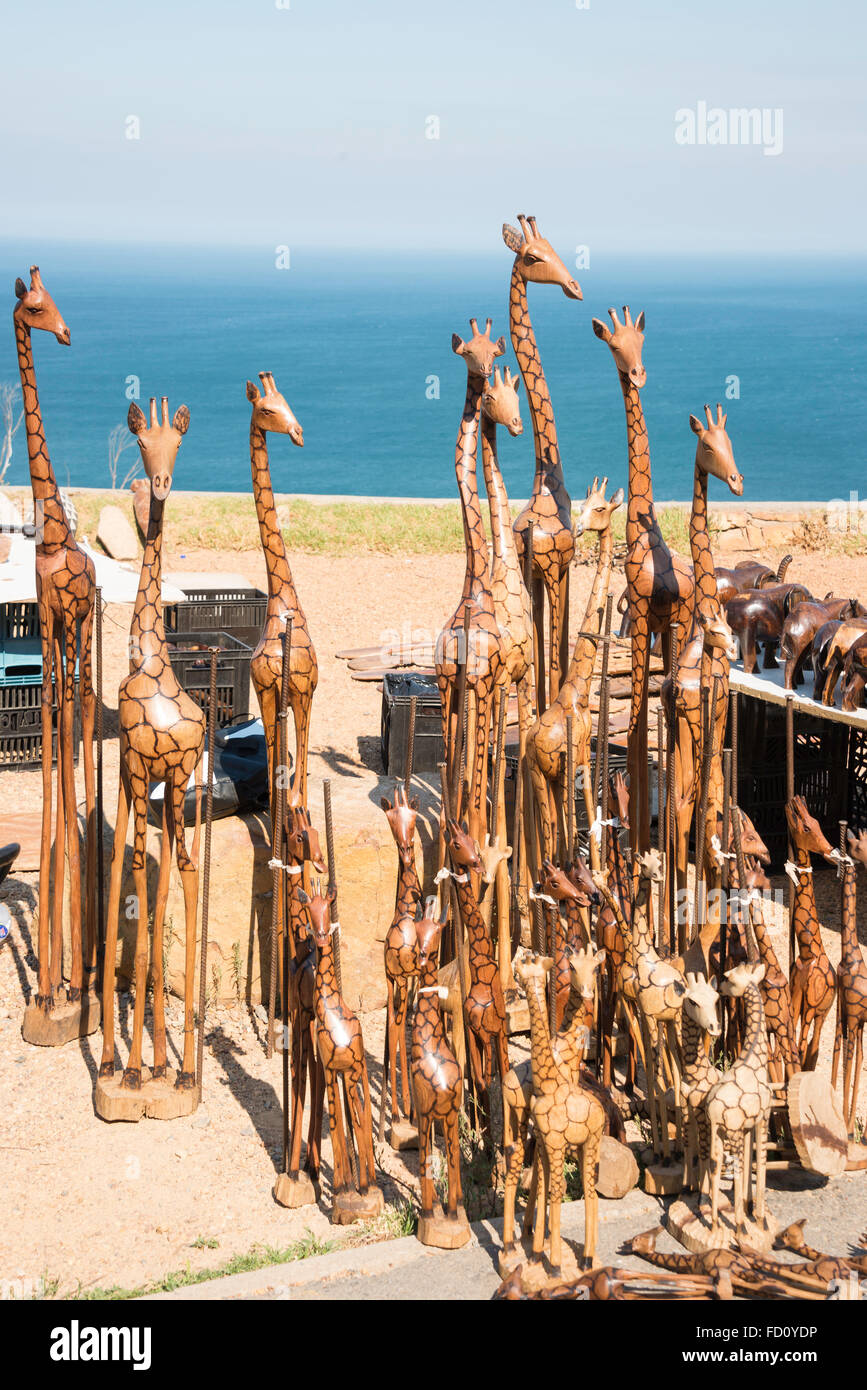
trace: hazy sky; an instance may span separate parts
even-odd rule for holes
[[[491,249],[502,220],[529,211],[555,244],[618,252],[800,252],[825,256],[865,251],[865,6],[862,0],[704,0],[590,0],[586,10],[569,0],[441,0],[423,5],[407,0],[291,0],[291,9],[267,0],[148,0],[145,4],[45,0],[36,7],[19,2],[4,6],[0,132],[6,160],[3,231],[14,237],[168,241],[369,248]],[[677,144],[675,112],[707,107],[782,109],[782,151],[771,157],[758,145]],[[131,116],[140,122],[140,139],[126,139]]]

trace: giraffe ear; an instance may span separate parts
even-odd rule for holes
[[[261,395],[260,391],[252,381],[247,380],[246,385],[246,395],[248,400],[252,403],[254,403],[260,399]]]
[[[382,796],[380,800],[381,800],[381,807],[383,811],[387,813],[391,811],[392,807],[391,804],[386,797]]]
[[[522,379],[520,375],[515,375],[512,379],[512,385],[515,392],[517,394],[520,388],[522,383]]]
[[[617,490],[610,500],[610,505],[614,508],[621,506],[624,500],[624,490],[622,487],[617,489]]]
[[[20,300],[27,294],[27,288],[23,280],[19,276],[15,282],[15,291],[16,297]]]
[[[310,903],[310,898],[303,889],[299,887],[296,890],[296,897],[299,902],[306,906]]]
[[[700,420],[696,416],[691,414],[689,418],[690,427],[695,434],[700,437],[704,433],[704,428]]]
[[[523,238],[520,232],[510,224],[504,223],[502,227],[502,232],[503,240],[506,245],[513,253],[517,254],[521,251],[523,244]]]
[[[753,967],[752,976],[754,982],[757,986],[762,981],[765,975],[766,967],[765,963],[763,962]]]
[[[638,332],[643,333],[645,326],[645,314],[642,309],[634,326]]]
[[[141,409],[136,402],[132,402],[129,408],[127,420],[128,426],[131,432],[137,435],[145,431],[147,427],[146,417]]]
[[[182,405],[176,410],[173,420],[173,427],[179,434],[184,435],[189,427],[190,415],[189,409],[186,405]]]
[[[453,352],[459,355],[463,355],[465,348],[465,344],[458,334],[452,334],[452,348]]]
[[[419,808],[419,801],[418,797],[412,797],[409,802],[409,806],[411,810],[417,812]]]
[[[593,330],[596,336],[604,342],[610,343],[612,336],[610,329],[600,320],[594,318],[592,321]]]
[[[495,343],[495,355],[500,356],[504,355],[506,350],[506,344],[504,335],[501,335]]]

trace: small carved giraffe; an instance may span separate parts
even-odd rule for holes
[[[823,945],[813,886],[811,854],[832,855],[833,850],[815,818],[811,816],[803,798],[798,795],[786,804],[786,815],[796,860],[785,868],[795,884],[794,923],[798,944],[798,955],[792,964],[790,980],[792,1008],[801,1070],[815,1071],[822,1027],[834,1001],[836,990],[836,977]]]
[[[418,798],[408,799],[403,784],[396,781],[393,804],[383,797],[381,803],[398,851],[399,862],[393,918],[385,938],[384,957],[387,988],[387,1012],[379,1132],[380,1143],[384,1138],[386,1087],[390,1085],[392,1126],[400,1119],[411,1120],[412,1104],[406,1048],[406,1014],[411,984],[418,978],[418,947],[416,920],[422,896],[415,861],[415,830],[418,807]],[[401,1069],[401,1097],[397,1089],[398,1055]]]
[[[466,755],[470,786],[468,817],[471,833],[481,844],[486,832],[488,753],[494,692],[498,688],[503,668],[503,645],[495,613],[488,572],[488,549],[482,522],[477,479],[477,441],[482,396],[496,357],[505,353],[505,338],[491,342],[489,318],[484,333],[479,332],[476,319],[469,320],[473,336],[465,342],[455,333],[452,340],[453,351],[465,360],[467,371],[467,393],[456,445],[455,466],[462,511],[466,553],[466,570],[460,603],[437,639],[435,665],[442,708],[444,740],[447,763],[452,773],[458,726],[464,712],[458,708],[457,687],[458,667],[463,658],[466,663],[466,689],[468,693],[468,723]],[[463,653],[465,611],[469,613],[468,651]]]
[[[862,831],[858,837],[848,832],[849,846],[853,857],[843,862],[843,898],[841,940],[841,959],[837,969],[837,1010],[831,1080],[832,1089],[836,1087],[841,1055],[844,1060],[842,1084],[844,1112],[850,1137],[854,1134],[857,1102],[863,1057],[863,1032],[867,1016],[867,966],[858,940],[856,907],[855,860],[867,867],[867,832]]]
[[[296,803],[296,792],[288,791],[285,826],[288,881],[289,956],[288,1002],[292,1028],[292,1103],[289,1178],[296,1181],[299,1175],[304,1109],[308,1083],[310,1091],[310,1109],[305,1170],[315,1182],[319,1174],[323,1103],[325,1086],[323,1070],[316,1043],[315,983],[316,954],[307,931],[307,912],[299,892],[306,864],[317,874],[326,874],[317,830],[313,827],[307,810]]]
[[[755,1180],[752,1217],[761,1228],[766,1229],[765,1194],[767,1131],[771,1097],[767,1066],[767,1035],[759,986],[764,973],[764,965],[744,963],[727,973],[721,987],[721,993],[744,998],[746,1017],[744,1045],[735,1063],[708,1092],[704,1104],[708,1122],[711,1184],[711,1231],[718,1230],[720,1186],[724,1149],[729,1149],[733,1156],[735,1225],[739,1234],[746,1230],[745,1188],[751,1173],[750,1140],[753,1136],[755,1155]]]
[[[96,839],[101,830],[96,824],[93,746],[95,707],[91,657],[95,591],[94,564],[76,543],[63,505],[46,444],[32,352],[31,331],[38,328],[53,333],[59,343],[69,346],[71,333],[43,283],[37,266],[30,266],[30,287],[17,278],[13,316],[36,526],[36,585],[42,653],[42,825],[39,874],[38,971],[34,1008],[47,1016],[63,1002],[81,1009],[79,1028],[86,1033],[99,1024],[96,1010],[87,1008],[96,984],[96,892]],[[86,812],[85,922],[82,935],[80,844],[73,752],[73,715],[78,624],[81,633],[79,683],[81,703]],[[56,689],[58,704],[57,765],[57,810],[54,849],[54,893],[50,891],[52,811],[52,713]],[[61,997],[64,884],[66,855],[69,869],[70,974],[65,1002]],[[45,1041],[46,1030],[25,1018],[24,1035],[34,1041]]]
[[[558,693],[561,675],[568,661],[568,633],[569,569],[574,553],[570,498],[565,486],[553,410],[529,312],[527,283],[558,285],[569,299],[582,300],[581,288],[547,240],[538,233],[535,217],[518,216],[521,231],[505,223],[502,230],[503,240],[515,257],[511,273],[509,302],[510,336],[527,394],[534,435],[535,473],[530,500],[515,522],[514,529],[522,559],[528,524],[533,521],[534,601],[537,629],[536,700],[539,714]],[[544,594],[548,599],[550,626],[549,684],[544,682]]]
[[[630,835],[633,848],[646,851],[650,846],[650,797],[647,750],[647,708],[650,648],[653,635],[661,632],[665,668],[670,671],[670,628],[676,622],[683,633],[689,630],[694,598],[694,581],[691,569],[681,558],[672,554],[662,535],[653,502],[650,454],[640,392],[647,379],[642,360],[645,318],[643,311],[633,325],[628,305],[623,307],[624,323],[610,308],[613,332],[601,320],[593,319],[593,331],[612,351],[625,403],[629,462],[628,505],[626,531],[627,555],[625,564],[632,644],[632,684],[628,744],[630,812]]]
[[[626,1086],[629,1091],[634,1086],[636,1052],[640,1035],[635,1012],[638,992],[637,971],[626,960],[626,937],[620,922],[629,923],[632,913],[632,878],[626,867],[619,831],[621,827],[628,828],[629,804],[628,788],[622,773],[618,771],[609,780],[610,802],[618,809],[606,843],[606,862],[607,886],[615,897],[620,910],[619,916],[613,912],[607,901],[603,900],[596,921],[596,934],[606,951],[606,967],[600,998],[600,1028],[602,1040],[602,1080],[604,1085],[611,1086],[613,1079],[614,1046],[613,1033],[618,1008],[627,1031],[628,1045],[626,1068]]]
[[[684,1183],[696,1187],[701,1194],[709,1194],[710,1133],[704,1103],[710,1090],[723,1075],[711,1062],[707,1051],[705,1039],[717,1039],[721,1032],[718,1011],[719,996],[715,979],[707,980],[701,975],[686,973],[686,991],[683,1001],[681,1032],[683,1065],[681,1074],[684,1142]]]
[[[248,380],[246,390],[251,406],[250,449],[253,490],[267,573],[268,600],[264,630],[251,659],[251,675],[259,703],[266,737],[273,814],[276,736],[282,679],[283,635],[287,621],[291,621],[289,699],[295,730],[295,762],[292,784],[300,805],[307,805],[307,769],[311,706],[318,679],[317,658],[292,577],[274,500],[266,438],[268,432],[288,435],[294,445],[303,447],[303,430],[281,393],[276,389],[272,372],[259,373],[262,390]]]
[[[338,1223],[377,1215],[383,1206],[382,1194],[376,1183],[368,1071],[361,1026],[356,1014],[346,1006],[337,984],[330,908],[337,894],[331,886],[325,896],[316,890],[311,898],[300,887],[296,894],[307,910],[310,931],[316,952],[315,1001],[318,1049],[324,1072],[328,1103],[333,1165],[333,1200],[332,1221]],[[341,1076],[358,1159],[358,1192],[354,1189],[348,1136],[344,1130],[340,1093]]]
[[[470,1230],[462,1204],[460,1163],[459,1119],[462,1104],[463,1082],[460,1068],[448,1044],[439,1004],[441,987],[436,980],[440,937],[443,923],[437,915],[437,899],[433,897],[427,900],[423,917],[416,924],[418,946],[419,984],[412,1026],[411,1068],[418,1133],[419,1172],[421,1192],[421,1219],[418,1235],[422,1243],[457,1247],[469,1241]],[[433,1146],[435,1122],[440,1122],[443,1130],[448,1174],[448,1198],[445,1216],[438,1216],[434,1211]]]
[[[762,913],[760,897],[762,891],[771,886],[760,864],[754,864],[747,872],[746,897],[740,900],[746,903],[761,962],[765,965],[765,973],[759,986],[762,999],[769,1046],[769,1075],[772,1082],[778,1084],[789,1080],[800,1068],[800,1060],[795,1040],[790,986],[772,944]],[[740,1029],[729,1029],[730,1040],[739,1035]],[[738,963],[730,949],[729,956],[732,967]],[[758,899],[749,904],[752,893],[758,894]],[[745,950],[742,959],[747,959]]]
[[[155,398],[150,400],[150,424],[135,401],[129,406],[128,425],[137,438],[151,493],[148,531],[129,641],[130,671],[119,687],[120,779],[108,908],[103,989],[103,1051],[99,1074],[102,1079],[114,1075],[114,994],[117,938],[124,851],[130,808],[134,818],[133,874],[137,913],[135,952],[135,1005],[130,1053],[121,1083],[123,1089],[141,1090],[142,1043],[148,970],[148,909],[146,853],[148,791],[150,782],[166,782],[159,879],[154,913],[152,963],[154,1027],[154,1079],[166,1076],[166,1043],[163,978],[163,929],[172,843],[174,839],[185,904],[184,1029],[183,1062],[175,1085],[192,1091],[196,1083],[194,1063],[194,989],[198,887],[197,862],[201,788],[196,786],[196,820],[192,857],[186,850],[183,803],[190,776],[199,768],[205,741],[205,714],[181,687],[167,657],[161,594],[161,571],[164,505],[170,491],[176,456],[190,419],[187,406],[180,406],[170,425],[167,399],[163,396],[159,423]]]
[[[576,766],[580,772],[589,824],[595,820],[590,755],[592,724],[590,693],[598,644],[593,636],[601,631],[613,559],[612,517],[623,501],[623,491],[619,488],[610,499],[606,497],[607,477],[600,483],[597,477],[588,491],[575,530],[576,536],[591,530],[599,535],[599,551],[593,583],[568,670],[553,701],[532,727],[527,738],[526,755],[541,824],[543,857],[550,859],[555,851],[555,826],[565,837],[565,810],[563,800],[563,763],[567,746],[567,721],[571,715]],[[591,836],[591,863],[599,868],[597,842]]]
[[[530,1110],[541,1158],[533,1239],[533,1259],[538,1262],[543,1256],[546,1208],[550,1234],[550,1266],[555,1277],[561,1270],[560,1210],[565,1190],[565,1159],[568,1151],[578,1153],[581,1161],[585,1211],[584,1267],[592,1268],[598,1229],[598,1200],[596,1180],[601,1139],[605,1128],[605,1111],[597,1097],[574,1081],[570,1072],[555,1056],[548,1027],[544,980],[553,962],[549,956],[523,959],[516,967],[516,975],[526,991],[530,1015],[532,1087]]]

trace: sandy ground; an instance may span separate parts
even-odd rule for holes
[[[4,1215],[0,1237],[0,1278],[58,1281],[61,1293],[111,1285],[136,1286],[184,1267],[213,1267],[257,1244],[285,1247],[309,1230],[326,1239],[343,1236],[316,1207],[291,1214],[275,1204],[270,1194],[280,1153],[280,1057],[265,1060],[262,1019],[244,1009],[209,1014],[203,1105],[194,1116],[167,1124],[106,1125],[94,1115],[91,1099],[100,1035],[59,1050],[29,1048],[19,1036],[23,1004],[33,990],[35,962],[30,926],[36,898],[37,875],[18,872],[0,890],[16,916],[16,926],[0,953],[0,1092],[5,1100],[2,1131]],[[360,775],[363,768],[379,772],[380,697],[374,684],[355,683],[333,653],[342,647],[372,644],[388,633],[436,632],[461,591],[462,557],[361,557],[332,560],[300,555],[293,560],[294,574],[318,651],[321,676],[313,713],[311,777]],[[105,620],[106,810],[112,821],[117,780],[116,689],[124,670],[130,608],[110,607]],[[867,593],[865,561],[814,554],[797,557],[790,577],[802,577],[815,592]],[[264,588],[264,566],[259,552],[187,552],[165,556],[166,570],[224,570],[243,573]],[[0,813],[0,843],[15,838],[16,815],[39,810],[41,795],[38,773],[4,774]],[[834,874],[816,874],[816,884],[829,956],[835,965],[839,957],[839,906]],[[383,1187],[388,1201],[396,1204],[413,1190],[414,1154],[404,1164],[385,1151]],[[852,1237],[867,1223],[867,1176],[840,1178],[840,1198],[853,1206]],[[377,1115],[383,1018],[382,1010],[363,1016]],[[577,626],[591,578],[589,566],[573,570],[573,626]],[[128,1045],[131,999],[121,997],[121,1047]],[[168,1013],[175,1043],[179,1039],[180,1005],[172,999]],[[829,1067],[833,1018],[824,1031],[821,1066]],[[778,952],[786,960],[782,912],[773,930]],[[867,895],[862,890],[862,941],[867,942]],[[323,1180],[327,1199],[331,1151],[326,1143]],[[386,1220],[364,1238],[395,1231]],[[859,1110],[867,1107],[866,1085]]]

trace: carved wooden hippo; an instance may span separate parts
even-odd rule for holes
[[[781,561],[776,571],[759,561],[744,560],[739,562],[734,568],[716,567],[715,572],[719,600],[724,605],[737,594],[783,582],[785,574],[792,560],[792,555],[787,555]]]
[[[780,652],[785,660],[785,689],[792,690],[802,683],[805,664],[811,657],[813,640],[820,627],[828,620],[867,616],[867,610],[856,599],[836,598],[829,594],[824,600],[798,603],[785,619],[780,644]]]
[[[777,584],[737,595],[726,604],[726,616],[733,633],[740,643],[744,672],[753,672],[757,665],[757,649],[760,644],[764,651],[763,669],[776,669],[775,649],[781,638],[785,620],[798,603],[812,601],[812,594],[801,584]]]

